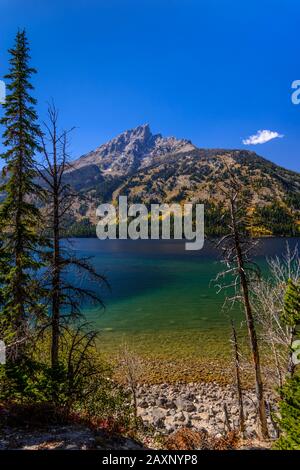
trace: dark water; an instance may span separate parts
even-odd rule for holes
[[[223,326],[228,325],[228,321],[222,310],[224,294],[218,294],[213,279],[222,268],[218,260],[218,255],[211,242],[205,242],[204,248],[199,251],[185,251],[183,241],[145,240],[132,241],[126,240],[73,239],[73,247],[80,255],[93,257],[92,261],[99,272],[105,274],[111,286],[111,292],[102,289],[102,296],[106,306],[105,310],[86,304],[83,309],[89,320],[94,321],[97,327],[107,332],[123,333],[127,335],[147,332],[154,335],[158,332],[186,331],[191,330],[213,331],[222,330]],[[256,259],[265,273],[266,270],[266,257],[281,256],[286,250],[286,242],[293,248],[300,239],[281,239],[272,238],[261,240],[256,250]],[[238,317],[241,313],[235,312]]]

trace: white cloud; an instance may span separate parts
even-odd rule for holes
[[[263,144],[273,139],[277,138],[281,138],[284,136],[275,131],[265,130],[260,130],[255,134],[250,136],[242,141],[244,145],[252,145]]]

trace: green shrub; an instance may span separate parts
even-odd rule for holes
[[[44,406],[52,406],[59,411],[59,415],[70,417],[74,414],[87,422],[97,426],[113,429],[129,429],[133,420],[133,411],[128,393],[112,380],[113,370],[101,357],[94,344],[90,341],[92,337],[89,333],[69,329],[64,335],[62,342],[60,362],[55,369],[51,368],[50,361],[47,361],[49,343],[47,337],[36,343],[32,357],[26,357],[18,364],[9,362],[5,365],[0,365],[0,403],[9,410],[13,404],[16,410],[21,410],[24,406],[35,414],[34,409],[39,409]]]
[[[281,390],[281,400],[279,404],[279,409],[280,417],[278,421],[282,434],[275,445],[275,449],[282,450],[300,450],[300,375],[295,375],[294,377],[288,380]]]

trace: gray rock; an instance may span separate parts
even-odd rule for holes
[[[176,421],[185,422],[186,419],[184,414],[182,413],[184,412],[179,412],[181,413],[177,413],[175,416]]]
[[[196,406],[192,403],[186,403],[183,409],[188,412],[190,412],[188,413],[192,412],[196,411]]]
[[[165,414],[164,410],[160,408],[154,408],[152,411],[152,413],[153,425],[159,428],[161,428],[164,426],[164,422]]]
[[[143,401],[139,402],[139,407],[144,408],[148,408],[149,406],[148,402],[145,400],[141,400]]]
[[[208,421],[209,419],[209,413],[207,412],[201,412],[203,413],[199,413],[199,420]]]

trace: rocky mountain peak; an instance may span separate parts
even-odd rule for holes
[[[146,141],[152,136],[152,132],[151,132],[149,124],[145,124],[138,126],[130,131],[126,131],[130,133],[132,138],[136,138],[141,140]]]
[[[96,152],[104,153],[105,154],[117,152],[123,152],[134,151],[140,149],[149,144],[149,142],[153,136],[152,135],[149,125],[145,124],[130,130],[127,130],[111,140],[107,143],[102,145],[96,149]]]
[[[111,140],[85,155],[74,162],[73,168],[78,169],[88,165],[97,165],[103,174],[108,173],[114,176],[123,176],[139,168],[149,165],[155,158],[164,156],[167,158],[168,154],[182,152],[195,149],[190,141],[173,137],[164,137],[160,134],[152,134],[149,124],[144,124],[123,132]]]

